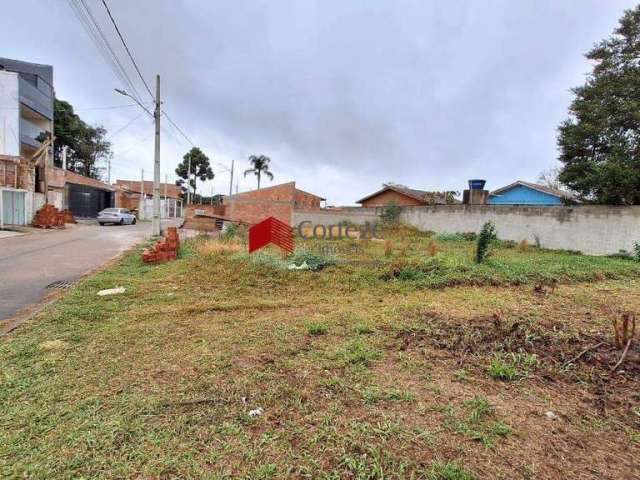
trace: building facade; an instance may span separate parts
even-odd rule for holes
[[[575,197],[569,192],[533,183],[522,181],[518,181],[498,189],[491,192],[488,199],[488,204],[493,205],[521,205],[544,206],[557,206],[576,202]]]
[[[53,159],[48,141],[53,131],[54,108],[53,67],[3,58],[0,58],[0,228],[7,224],[22,225],[29,223],[35,211],[44,204],[49,191],[46,172],[53,166]],[[62,201],[63,192],[52,185],[52,196],[58,195],[58,200]]]
[[[137,212],[140,219],[151,219],[153,216],[153,181],[123,180],[117,179],[115,185],[115,206],[119,208],[126,208],[132,211]],[[162,218],[178,218],[183,216],[183,205],[181,195],[181,189],[174,184],[160,183],[160,206]]]

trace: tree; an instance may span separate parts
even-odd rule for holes
[[[182,188],[183,195],[185,195],[190,187],[195,196],[198,178],[202,181],[214,179],[214,174],[210,165],[210,160],[199,147],[194,147],[183,156],[183,161],[179,163],[175,172],[179,178],[175,183]],[[191,179],[189,179],[189,164],[191,172]]]
[[[537,180],[540,184],[550,188],[561,189],[561,183],[559,179],[559,175],[561,171],[560,167],[552,167],[547,170],[543,170],[539,175]]]
[[[269,157],[262,155],[252,155],[249,157],[249,161],[253,166],[252,168],[248,169],[244,172],[244,177],[252,173],[256,175],[257,179],[257,188],[259,191],[260,187],[261,176],[263,175],[267,176],[272,181],[274,177],[272,173],[269,169],[269,164],[271,160]]]
[[[86,123],[75,113],[72,105],[68,102],[62,100],[54,99],[54,133],[55,137],[54,148],[54,163],[62,165],[62,153],[63,147],[67,146],[67,169],[95,179],[100,179],[101,170],[97,165],[98,161],[108,159],[112,156],[111,143],[106,140],[106,129],[99,125],[91,126]]]
[[[558,144],[560,149],[560,160],[563,165],[558,179],[585,199],[598,203],[623,205],[640,204],[640,5],[625,12],[612,36],[596,45],[585,57],[595,63],[593,70],[588,76],[585,84],[573,90],[575,96],[570,107],[570,117],[559,126]]]

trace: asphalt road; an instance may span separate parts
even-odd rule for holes
[[[19,236],[0,238],[0,326],[2,321],[12,317],[22,309],[39,302],[51,291],[45,288],[52,283],[61,280],[76,280],[86,273],[100,266],[132,246],[149,237],[151,232],[151,222],[142,222],[135,225],[113,226],[101,226],[97,224],[82,224],[68,225],[65,230],[46,230]]]

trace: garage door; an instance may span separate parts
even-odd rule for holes
[[[13,225],[25,225],[26,221],[25,208],[25,196],[26,192],[2,190],[2,206],[3,220],[4,224]]]

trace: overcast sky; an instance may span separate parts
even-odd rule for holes
[[[164,108],[189,137],[212,159],[216,178],[204,186],[203,192],[228,193],[229,175],[219,163],[228,165],[233,158],[243,171],[250,153],[270,155],[275,184],[295,179],[298,187],[326,197],[328,204],[350,204],[389,181],[425,190],[462,190],[469,178],[485,178],[492,190],[518,179],[535,180],[539,172],[556,164],[556,130],[571,100],[570,88],[581,84],[590,67],[583,54],[596,42],[610,34],[624,10],[635,5],[630,1],[404,1],[344,0],[248,1],[106,0],[149,84],[157,73],[161,74]],[[0,56],[53,65],[56,96],[72,103],[84,120],[106,126],[114,147],[112,178],[139,179],[141,167],[150,180],[153,163],[153,125],[138,107],[104,108],[132,103],[112,90],[125,87],[99,53],[66,0],[8,0],[3,3]],[[162,171],[175,181],[173,169],[190,146],[165,120],[162,136]],[[145,92],[125,54],[100,0],[84,0],[121,58],[141,95]],[[239,177],[239,191],[255,188],[255,177]]]

